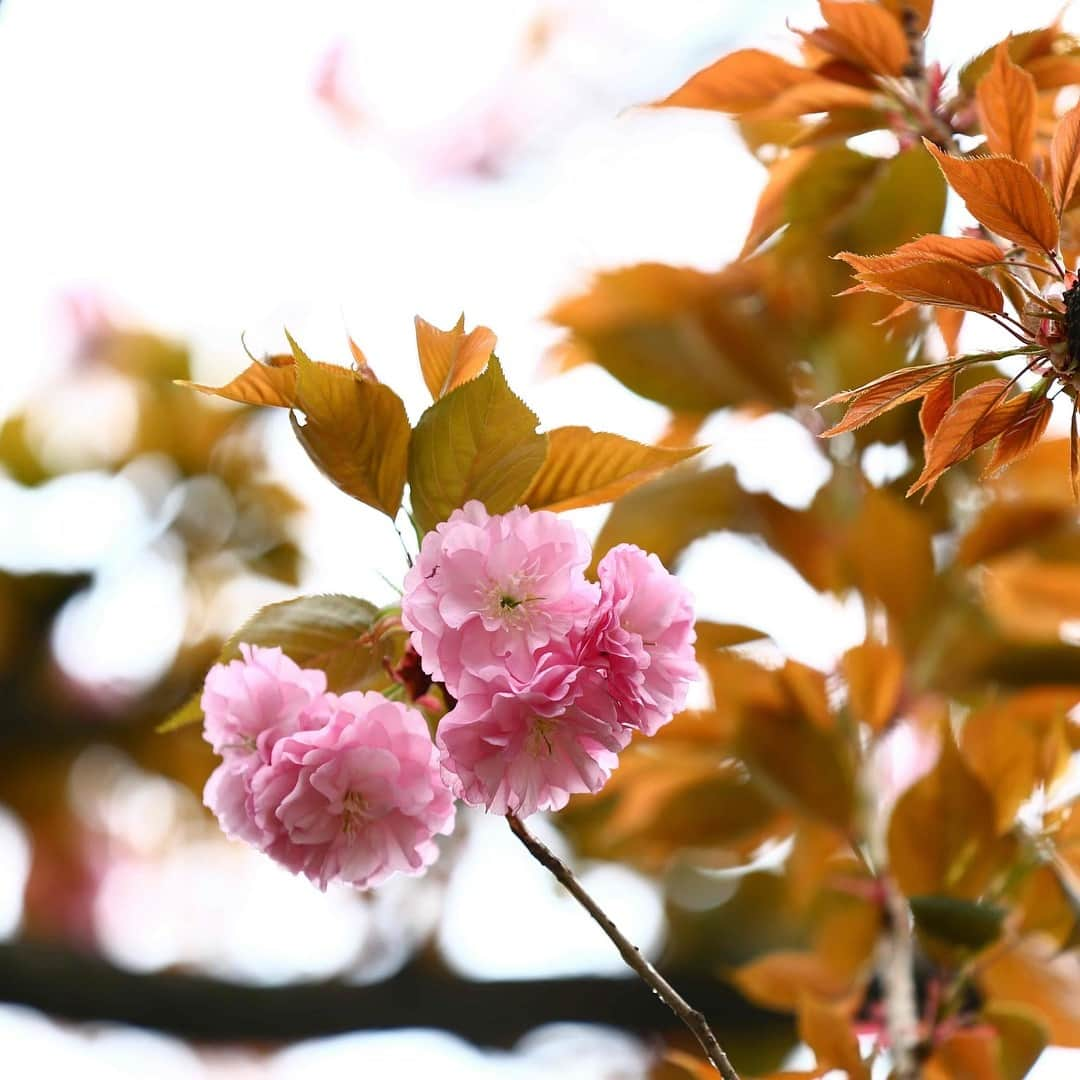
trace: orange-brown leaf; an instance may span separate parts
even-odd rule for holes
[[[763,117],[773,119],[786,119],[813,113],[820,113],[843,109],[863,109],[871,107],[874,101],[874,94],[869,90],[848,84],[820,78],[793,86],[778,95],[759,113]]]
[[[855,720],[867,724],[873,731],[880,731],[893,719],[900,699],[904,676],[904,659],[902,653],[893,645],[867,641],[847,651],[842,658],[841,666],[848,688],[848,707]]]
[[[656,103],[657,107],[684,107],[738,113],[759,108],[770,103],[780,94],[794,86],[817,78],[813,72],[793,64],[773,54],[757,49],[744,49],[729,54],[697,73],[666,98]]]
[[[996,436],[1016,418],[1017,405],[1003,399],[1010,385],[1009,379],[995,378],[979,384],[959,397],[947,411],[925,448],[925,463],[922,473],[908,491],[909,496],[925,486],[929,491],[944,471],[970,455],[976,449]]]
[[[463,314],[452,329],[444,331],[427,322],[419,316],[414,317],[418,354],[425,383],[435,400],[480,374],[491,357],[496,341],[496,335],[487,327],[477,326],[466,334]]]
[[[1026,165],[1007,157],[993,156],[963,159],[945,153],[925,138],[924,143],[937,160],[947,181],[964,200],[969,211],[990,230],[1030,250],[1054,251],[1058,240],[1058,222],[1047,191]]]
[[[937,308],[935,312],[935,321],[944,342],[947,352],[951,355],[957,353],[959,346],[959,336],[965,316],[963,309],[945,308]]]
[[[820,10],[830,30],[844,44],[849,55],[877,74],[895,76],[902,74],[910,59],[910,50],[906,36],[898,20],[877,3],[863,2],[848,2],[844,0],[820,0]]]
[[[1076,105],[1061,118],[1053,136],[1050,155],[1052,186],[1055,204],[1060,215],[1069,204],[1080,176],[1080,105]]]
[[[561,427],[550,432],[547,457],[519,501],[533,508],[560,511],[612,501],[682,461],[700,452],[700,447],[669,449],[642,444],[615,434],[595,432],[585,427]]]
[[[841,1070],[845,1072],[849,1080],[861,1080],[869,1076],[869,1069],[862,1060],[857,1039],[848,1010],[842,1006],[825,1002],[805,994],[798,1004],[798,1032],[803,1041],[814,1051],[818,1068]]]
[[[1037,91],[1033,77],[1010,59],[1007,42],[1001,42],[995,51],[993,64],[990,70],[979,82],[976,89],[976,103],[981,125],[991,152],[1005,154],[1022,162],[1030,161],[1033,151],[1037,113]]]
[[[950,261],[916,263],[891,269],[864,271],[858,274],[858,280],[872,291],[889,293],[910,302],[959,308],[992,314],[1002,313],[1004,306],[1003,297],[999,288],[972,268]]]
[[[1052,54],[1024,61],[1025,68],[1032,74],[1037,87],[1040,91],[1060,88],[1080,83],[1080,57],[1073,55]]]
[[[799,148],[781,157],[770,167],[768,180],[758,199],[753,216],[740,256],[745,258],[785,222],[787,209],[786,205],[787,195],[792,184],[813,159],[816,152],[810,148]]]
[[[239,375],[220,388],[184,380],[178,380],[178,384],[203,393],[228,399],[239,403],[290,408],[294,403],[297,377],[296,370],[290,359],[289,364],[275,365],[253,362]]]
[[[923,399],[920,409],[919,420],[925,442],[935,434],[944,416],[952,405],[955,391],[955,378],[949,378],[936,385]]]
[[[894,269],[918,263],[938,261],[955,261],[971,267],[984,267],[1001,261],[1004,254],[999,246],[988,240],[964,237],[952,237],[935,234],[928,234],[903,244],[891,252],[875,256],[866,256],[848,252],[840,252],[834,257],[847,263],[857,272]]]
[[[942,381],[951,381],[952,369],[949,365],[933,364],[914,366],[890,373],[856,390],[841,392],[821,402],[819,406],[836,403],[851,402],[848,411],[842,420],[822,433],[822,437],[829,437],[858,428],[895,407],[928,394]]]
[[[1028,400],[1026,407],[1018,419],[1002,433],[994,450],[991,460],[983,474],[983,479],[988,478],[1013,462],[1023,457],[1038,443],[1045,431],[1053,411],[1052,403],[1045,395]]]

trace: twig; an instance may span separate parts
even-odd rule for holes
[[[888,929],[879,946],[879,970],[882,981],[887,1028],[894,1066],[893,1076],[898,1080],[918,1080],[920,1073],[918,1052],[920,1037],[914,971],[914,954],[909,909],[903,896],[889,877],[884,876],[880,879],[883,885]]]
[[[660,974],[655,968],[623,934],[580,884],[570,869],[544,844],[530,833],[522,821],[512,812],[505,815],[511,829],[535,859],[549,871],[576,899],[616,946],[625,962],[677,1016],[696,1038],[709,1061],[726,1080],[741,1080],[721,1047],[703,1014],[693,1008]]]

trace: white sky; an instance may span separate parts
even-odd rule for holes
[[[570,0],[541,6],[538,0],[369,0],[187,0],[4,0],[0,6],[0,141],[5,161],[0,217],[0,317],[4,335],[0,417],[63,367],[56,317],[58,297],[71,289],[97,290],[117,315],[194,343],[200,378],[224,380],[244,364],[239,334],[255,352],[280,348],[283,323],[316,356],[344,361],[346,328],[362,346],[381,378],[403,393],[414,419],[427,402],[415,363],[412,315],[449,326],[460,311],[493,327],[510,380],[549,427],[577,422],[646,439],[660,429],[663,410],[632,397],[595,369],[540,383],[535,372],[553,332],[540,321],[544,309],[599,268],[650,258],[715,268],[736,252],[760,182],[761,170],[737,148],[724,118],[704,114],[626,110],[669,89],[696,68],[739,43],[786,48],[783,21],[811,25],[815,4],[727,0]],[[56,517],[60,502],[33,508],[0,483],[0,563],[17,566],[85,559],[104,568],[105,585],[64,622],[57,643],[74,671],[149,675],[175,642],[139,624],[136,613],[179,605],[157,554],[137,560],[119,538],[133,531],[131,503],[100,480],[84,491],[96,528],[73,533]],[[707,616],[761,623],[761,593],[772,594],[774,627],[790,652],[822,665],[861,631],[859,612],[818,596],[782,568],[764,563],[745,541],[722,537],[695,546],[684,570]],[[265,1076],[342,1075],[367,1066],[370,1075],[517,1076],[610,1077],[596,1062],[622,1057],[632,1077],[638,1060],[624,1040],[592,1031],[510,1062],[472,1054],[448,1039],[357,1038],[283,1055]],[[472,899],[448,912],[441,938],[464,969],[493,974],[613,969],[606,943],[523,867],[519,886],[534,922],[553,928],[541,950],[518,940],[504,904],[485,904],[480,918],[462,915],[481,897],[517,885],[471,854]],[[306,586],[387,596],[376,571],[400,575],[400,554],[388,527],[320,480],[283,428],[273,461],[314,503],[309,547],[316,561]],[[18,1011],[0,1009],[0,1045],[42,1077],[66,1075],[76,1054],[81,1076],[142,1076],[199,1077],[207,1066],[171,1042],[126,1033],[68,1034]],[[710,428],[715,458],[735,458],[746,483],[797,501],[821,478],[815,450],[792,425],[765,422],[734,437],[729,423]],[[937,40],[971,54],[1000,37],[1046,20],[1059,4],[1030,0],[1018,26],[1015,3],[938,0]],[[335,44],[346,50],[348,76],[371,122],[351,135],[333,122],[311,93],[315,72]],[[116,957],[169,956],[186,913],[113,928]],[[487,137],[508,148],[506,173],[497,183],[446,172],[460,148]],[[602,869],[596,887],[636,897],[623,916],[646,942],[660,932],[655,895],[637,878],[605,883]],[[542,6],[561,28],[553,53],[526,76],[519,74],[522,37]],[[190,863],[112,887],[169,896],[169,882]],[[332,897],[317,916],[333,933],[360,932]],[[7,868],[26,856],[6,824],[0,835]],[[286,975],[311,958],[285,955],[263,961]],[[786,489],[782,462],[806,462],[802,478]],[[715,589],[717,560],[727,568],[725,589]],[[281,904],[300,901],[279,882]],[[603,513],[584,513],[581,522],[595,527]],[[368,562],[354,559],[359,537]]]

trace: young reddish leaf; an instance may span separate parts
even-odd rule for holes
[[[1057,126],[1051,143],[1050,158],[1052,185],[1054,200],[1059,216],[1068,207],[1080,176],[1080,103],[1063,116]]]
[[[968,159],[957,158],[943,152],[925,138],[924,143],[937,160],[947,181],[964,200],[969,211],[990,230],[1028,249],[1052,252],[1056,247],[1058,239],[1058,222],[1047,191],[1025,164],[1006,157],[991,156]]]
[[[842,420],[822,433],[822,437],[830,437],[860,427],[903,403],[919,398],[929,393],[941,382],[951,382],[953,367],[946,364],[930,364],[906,368],[886,375],[856,390],[844,391],[822,401],[818,407],[830,404],[850,402],[848,411]]]
[[[891,252],[874,256],[859,255],[851,252],[841,252],[833,257],[845,262],[858,272],[891,270],[925,262],[948,261],[958,262],[970,267],[984,267],[1002,261],[1004,254],[999,246],[988,240],[974,238],[941,236],[932,234],[920,237],[902,245]]]
[[[911,301],[903,300],[887,314],[880,319],[874,321],[873,326],[884,326],[905,316],[919,309],[920,305]],[[860,285],[847,291],[853,293],[857,291],[871,291]],[[937,309],[951,311],[960,309]]]
[[[318,468],[341,490],[394,518],[399,509],[405,480],[410,428],[404,405],[396,393],[387,386],[345,369],[313,363],[295,346],[297,377],[295,406],[304,413],[305,423],[301,426],[294,412],[291,417],[294,434]]]
[[[903,28],[895,17],[877,3],[842,0],[820,0],[820,10],[830,30],[846,47],[845,51],[871,71],[883,75],[900,76],[910,60],[910,48]]]
[[[523,505],[557,511],[610,502],[682,461],[699,453],[702,448],[667,449],[642,444],[615,434],[595,432],[585,427],[562,427],[549,432],[548,456],[520,500]]]
[[[744,49],[729,54],[697,73],[666,98],[656,103],[656,107],[683,107],[739,113],[760,108],[772,102],[778,95],[796,85],[819,78],[812,71],[795,65],[773,54],[757,49]]]
[[[892,14],[903,26],[903,20],[910,13],[914,18],[914,27],[921,33],[925,33],[930,23],[933,9],[933,0],[882,0],[882,6]]]
[[[536,433],[537,417],[508,387],[499,361],[493,357],[484,372],[433,403],[419,419],[409,447],[408,469],[413,515],[420,530],[428,531],[471,499],[479,499],[491,513],[503,513],[516,505],[547,457],[548,436]]]
[[[1008,465],[1022,458],[1038,443],[1045,431],[1053,411],[1052,402],[1044,395],[1029,399],[1024,411],[1014,423],[1002,433],[995,447],[991,460],[982,475],[982,479],[987,479]]]
[[[934,313],[935,321],[949,355],[955,354],[959,348],[959,336],[965,316],[963,309],[938,307]]]
[[[991,70],[979,81],[976,91],[976,100],[981,125],[990,152],[1008,155],[1023,163],[1029,161],[1033,152],[1037,111],[1037,92],[1034,80],[1030,74],[1012,62],[1009,56],[1007,42],[1001,42],[996,49]]]
[[[478,326],[466,334],[464,327],[464,313],[450,331],[443,331],[418,316],[414,319],[418,353],[423,377],[433,399],[437,400],[453,389],[479,375],[492,355],[496,342],[496,335],[488,327]]]
[[[1009,390],[1010,381],[1003,378],[994,378],[979,384],[962,395],[949,408],[925,448],[925,463],[922,473],[908,491],[909,496],[924,487],[929,491],[944,471],[970,455],[977,448],[995,437],[1017,418],[1018,407],[1015,401],[1004,401],[1004,394]]]
[[[955,389],[955,377],[951,377],[938,384],[924,397],[920,408],[919,421],[925,442],[935,434],[940,425],[941,421],[953,404]]]
[[[947,261],[917,263],[892,269],[865,271],[858,275],[859,281],[872,291],[888,293],[911,302],[958,308],[992,314],[1002,313],[1004,306],[1003,297],[999,288],[970,267]]]

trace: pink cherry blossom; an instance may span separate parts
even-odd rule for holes
[[[489,680],[506,675],[517,680],[529,680],[539,652],[551,642],[561,642],[584,627],[599,597],[599,589],[583,577],[591,556],[588,541],[579,530],[553,513],[520,507],[505,514],[490,516],[481,503],[473,500],[425,536],[417,562],[406,578],[401,617],[428,672],[458,697],[465,675]]]
[[[204,718],[204,735],[215,751],[225,756],[254,752],[258,743],[266,744],[281,734],[291,732],[299,725],[302,714],[326,689],[326,676],[322,671],[301,668],[278,648],[266,648],[244,644],[240,648],[242,658],[214,666],[206,676],[201,702]]]
[[[557,810],[565,806],[571,794],[599,791],[617,763],[617,754],[629,742],[630,730],[618,721],[614,704],[597,675],[576,664],[568,652],[547,651],[529,680],[521,683],[507,674],[492,682],[468,678],[455,708],[442,719],[437,735],[444,774],[454,793],[465,801],[501,815],[511,811],[525,817],[537,810]]]
[[[327,717],[326,676],[322,671],[302,669],[279,649],[241,644],[241,659],[213,666],[206,678],[201,703],[204,714],[204,737],[224,759],[210,777],[204,791],[204,803],[213,811],[226,834],[263,848],[269,840],[265,829],[256,822],[251,791],[252,780],[257,771],[268,763],[275,740],[304,727],[318,727]]]
[[[438,757],[423,717],[417,711],[374,692],[340,695],[327,695],[331,715],[325,725],[284,736],[274,743],[269,764],[257,769],[250,781],[252,815],[265,851],[292,871],[302,873],[323,888],[333,879],[364,887],[375,886],[397,871],[416,875],[433,862],[438,852],[433,836],[451,832],[455,806],[440,773]]]
[[[685,587],[666,569],[655,554],[647,554],[635,545],[621,544],[608,551],[598,565],[601,596],[579,646],[579,662],[602,672],[622,722],[651,736],[684,706],[689,685],[698,676],[694,650],[695,632],[692,599]]]

